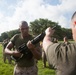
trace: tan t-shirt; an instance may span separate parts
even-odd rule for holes
[[[54,43],[56,44],[49,45],[47,49],[46,56],[47,56],[47,60],[49,64],[54,66],[56,70],[56,74],[59,75],[76,75],[76,44],[71,44],[65,45],[58,43]]]

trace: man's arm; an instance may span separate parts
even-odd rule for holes
[[[51,43],[52,45],[51,38],[52,34],[53,36],[54,30],[51,29],[53,28],[48,27],[45,31],[46,34],[43,40],[43,48],[46,53],[47,48]]]
[[[22,54],[17,51],[18,50],[14,51],[10,50],[14,47],[13,46],[12,42],[9,42],[6,47],[5,49],[5,53],[9,55],[14,55],[12,56],[20,57],[21,55]]]
[[[31,41],[28,41],[27,46],[30,50],[35,58],[39,60],[39,58],[40,60],[42,55],[41,51],[41,47],[40,46],[34,47],[36,46],[32,44]]]

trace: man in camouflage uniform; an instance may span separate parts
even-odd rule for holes
[[[8,63],[11,64],[12,62],[11,56],[6,54],[5,53],[5,49],[9,41],[9,39],[6,39],[4,40],[2,46],[3,44],[3,59],[4,63],[6,63],[6,59],[8,59]]]
[[[71,43],[69,42],[67,37],[66,35],[63,39],[64,43],[63,41],[63,44],[67,44],[66,45]]]
[[[76,75],[76,43],[71,43],[66,45],[64,45],[61,43],[55,43],[51,42],[51,37],[49,36],[52,36],[54,32],[55,31],[51,29],[53,28],[48,27],[45,31],[46,34],[43,41],[43,47],[45,51],[48,63],[51,65],[52,64],[56,70],[56,75]],[[73,38],[75,41],[76,42],[76,12],[75,12],[72,17],[71,21],[72,29]]]
[[[41,57],[41,53],[42,55],[40,48],[40,47],[38,44],[37,46],[32,44],[30,40],[34,39],[33,38],[29,33],[29,29],[28,25],[26,21],[22,21],[19,26],[19,27],[21,34],[17,34],[12,37],[5,50],[6,54],[12,55],[13,56],[17,58],[16,65],[14,69],[14,75],[38,75],[38,70],[36,62],[37,59],[38,61]],[[21,53],[18,51],[20,46],[21,45],[24,44],[29,48],[24,50],[25,51],[25,55],[24,53]],[[15,50],[13,51],[10,50],[15,46]]]

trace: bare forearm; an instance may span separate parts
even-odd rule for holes
[[[35,48],[32,50],[30,51],[32,52],[34,57],[39,60],[40,58],[41,60],[41,53]]]
[[[46,53],[47,46],[48,47],[51,43],[52,45],[51,38],[50,36],[49,36],[45,36],[43,40],[43,48]]]
[[[5,51],[6,54],[13,55],[13,51],[9,50],[11,49],[6,48]]]
[[[51,38],[52,34],[53,36],[54,30],[52,28],[48,27],[45,31],[46,34],[43,40],[43,48],[45,51],[45,53],[47,48],[51,43],[52,45]]]

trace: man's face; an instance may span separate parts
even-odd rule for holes
[[[71,23],[72,27],[72,32],[73,38],[76,42],[76,13],[73,18]]]
[[[20,30],[23,35],[27,35],[29,30],[29,29],[28,25],[21,25],[20,28]]]

